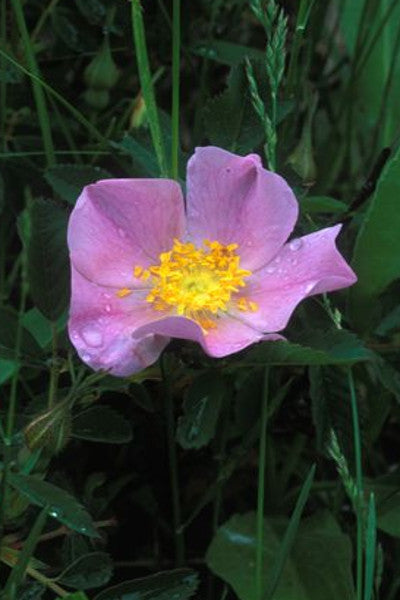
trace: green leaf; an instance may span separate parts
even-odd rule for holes
[[[58,6],[51,11],[52,24],[52,28],[57,37],[70,48],[75,51],[80,52],[85,48],[85,43],[83,32],[80,31],[79,26],[75,19],[73,12],[63,7]]]
[[[22,323],[33,336],[42,349],[47,347],[50,343],[52,339],[52,333],[51,322],[43,316],[43,314],[35,307],[28,310],[22,317]],[[56,323],[58,331],[62,331],[65,327],[67,315],[63,313]]]
[[[69,587],[78,588],[83,590],[102,586],[107,584],[113,573],[113,566],[109,554],[102,552],[93,552],[80,557],[67,567],[56,579],[60,583]]]
[[[76,5],[83,16],[87,19],[89,23],[94,24],[105,24],[106,8],[104,4],[98,0],[75,0]]]
[[[304,520],[299,526],[297,536],[287,560],[273,598],[275,600],[343,600],[355,600],[351,568],[351,543],[348,536],[344,535],[333,517],[328,512],[322,512]],[[231,585],[240,600],[257,600],[255,583],[256,533],[256,513],[248,513],[243,515],[235,515],[220,527],[207,552],[206,561],[211,570]],[[287,528],[287,520],[279,517],[266,519],[264,523],[264,538],[266,542],[264,547],[263,560],[267,586],[271,576],[272,566],[280,550],[284,533]]]
[[[29,208],[29,214],[31,225],[31,231],[28,243],[28,277],[31,294],[35,304],[45,317],[53,321],[57,320],[62,314],[66,308],[69,300],[69,258],[66,239],[68,212],[51,202],[40,199],[33,202]]]
[[[109,172],[99,167],[86,165],[84,166],[72,164],[59,164],[47,169],[44,176],[46,180],[52,188],[54,192],[60,196],[64,200],[73,205],[74,205],[84,186],[91,184],[99,180],[112,178]]]
[[[272,564],[271,570],[265,594],[265,600],[272,600],[282,575],[283,570],[294,543],[299,526],[301,517],[306,503],[308,499],[315,474],[315,463],[311,468],[307,477],[304,482],[293,512],[291,516],[284,534],[280,548]]]
[[[89,600],[89,599],[85,593],[81,591],[80,591],[69,594],[65,597],[65,600]]]
[[[70,528],[90,537],[100,537],[90,516],[78,501],[74,497],[64,490],[54,485],[31,476],[29,476],[12,473],[9,478],[11,485],[24,495],[28,497],[33,504],[42,507],[46,507],[48,514]]]
[[[117,143],[111,143],[115,148],[126,151],[130,156],[134,165],[139,169],[139,174],[147,175],[151,177],[158,177],[160,173],[156,156],[152,147],[152,144],[150,136],[147,132],[142,131],[136,133],[135,138],[131,135],[125,135],[121,141]]]
[[[261,343],[246,352],[240,362],[242,366],[267,364],[274,365],[311,365],[348,364],[360,361],[371,360],[374,356],[372,352],[363,346],[362,342],[353,334],[344,330],[334,330],[326,332],[319,330],[311,331],[310,329],[302,345],[285,341],[277,341]]]
[[[9,308],[2,307],[0,310],[0,357],[6,359],[15,359],[15,347],[17,338],[18,324],[18,316],[16,312]],[[40,358],[42,355],[42,350],[30,333],[26,330],[24,326],[20,324],[21,330],[21,335],[20,354],[22,358],[25,357]]]
[[[348,208],[346,204],[343,202],[330,197],[324,196],[310,196],[304,198],[300,201],[301,211],[311,214],[320,213],[337,214],[345,212]]]
[[[195,54],[229,66],[236,66],[245,60],[246,57],[250,59],[255,59],[263,62],[265,58],[264,52],[260,50],[235,43],[218,40],[213,40],[209,41],[200,41],[190,50]]]
[[[375,310],[379,296],[387,286],[400,276],[400,213],[398,205],[398,199],[400,195],[400,148],[386,166],[380,179],[357,238],[352,264],[358,278],[357,283],[350,289],[350,315],[355,326],[360,330],[370,330],[374,323]]]
[[[162,572],[147,577],[125,582],[103,591],[94,598],[95,600],[186,600],[192,597],[196,591],[198,586],[198,577],[195,571],[188,569],[177,569],[177,570]]]
[[[246,74],[243,64],[231,69],[228,79],[226,90],[220,95],[209,100],[204,108],[204,121],[207,136],[211,143],[231,151],[245,154],[259,145],[265,136],[259,119],[253,107],[248,87]]]
[[[14,374],[17,369],[18,365],[17,362],[0,358],[0,385],[6,381]],[[1,347],[0,349],[0,356],[1,354]]]
[[[312,405],[312,413],[314,425],[316,429],[316,444],[318,451],[323,452],[330,439],[330,433],[333,428],[337,436],[339,444],[347,459],[353,454],[351,408],[347,376],[343,371],[336,368],[314,366],[309,369],[310,383],[310,394]]]
[[[400,5],[394,1],[379,2],[375,4],[365,0],[344,0],[340,5],[340,20],[344,35],[352,60],[356,60],[357,67],[353,82],[353,90],[352,103],[354,107],[353,115],[358,121],[359,132],[363,135],[366,141],[371,139],[371,132],[376,126],[377,130],[376,148],[381,148],[392,145],[393,141],[397,134],[398,125],[400,118],[400,106],[398,100],[400,93],[400,66],[398,42],[400,15]],[[362,20],[364,25],[361,31],[363,42],[362,52],[356,45]],[[386,19],[387,11],[391,7],[395,8],[390,13],[389,19]],[[368,48],[369,57],[365,56]],[[354,56],[357,49],[358,57]]]
[[[178,419],[177,436],[177,440],[182,447],[186,449],[198,449],[208,444],[214,436],[225,392],[225,384],[223,378],[217,373],[208,373],[199,376],[192,383],[187,392],[184,404],[184,414]]]
[[[376,545],[376,515],[374,495],[373,492],[370,496],[368,509],[365,554],[365,573],[364,596],[364,600],[371,600],[374,595],[374,583],[375,567]]]
[[[132,429],[130,424],[124,417],[114,410],[106,406],[94,406],[79,414],[73,418],[71,436],[77,438],[95,442],[112,443],[125,443],[132,440]]]

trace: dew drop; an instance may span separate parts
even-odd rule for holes
[[[52,517],[56,518],[60,517],[60,511],[56,508],[51,508],[49,512],[49,513]]]
[[[276,267],[272,264],[270,265],[266,268],[267,273],[271,274],[275,272],[276,271]]]
[[[303,243],[301,239],[298,238],[293,240],[289,243],[289,247],[291,251],[297,251],[301,248],[302,244]]]
[[[106,304],[105,306],[105,310],[106,312],[110,312],[111,310],[111,306],[110,304]]]
[[[70,336],[72,340],[77,340],[79,339],[79,335],[78,334],[74,329],[73,332],[72,330]]]
[[[87,325],[89,326],[84,327],[81,333],[84,340],[88,345],[93,347],[97,347],[101,345],[103,341],[103,336],[101,332],[98,328],[93,327],[92,325]]]

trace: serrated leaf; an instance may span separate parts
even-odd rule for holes
[[[345,212],[348,208],[346,204],[343,202],[327,196],[310,196],[303,198],[300,202],[301,210],[309,214],[322,213],[337,214]]]
[[[55,193],[59,195],[62,199],[73,205],[74,205],[84,186],[91,184],[99,180],[111,178],[110,173],[104,169],[94,166],[83,166],[72,164],[59,164],[49,168],[45,172],[45,178]]]
[[[132,437],[132,429],[130,424],[124,417],[114,410],[106,406],[94,406],[79,414],[73,418],[71,435],[73,437],[90,441],[108,443],[125,443],[131,441]]]
[[[146,132],[143,131],[136,133],[135,138],[131,135],[125,135],[121,141],[117,143],[113,143],[113,146],[121,150],[121,149],[125,151],[130,155],[135,166],[139,167],[139,174],[147,175],[151,177],[156,177],[160,175],[160,172],[156,156],[152,147],[150,135]]]
[[[231,151],[245,154],[256,147],[262,142],[264,135],[262,124],[254,110],[248,88],[246,73],[242,64],[231,69],[228,79],[226,90],[220,95],[209,100],[204,108],[204,121],[207,136],[211,143]]]
[[[67,211],[51,202],[40,199],[34,201],[29,208],[29,215],[31,226],[31,230],[28,243],[28,277],[31,294],[35,304],[45,317],[52,321],[58,320],[66,308],[69,300],[70,277],[69,270],[69,259],[66,239],[67,225],[69,216]]]
[[[47,513],[68,527],[84,535],[91,537],[100,537],[90,516],[80,503],[70,494],[64,490],[50,483],[43,481],[32,476],[11,473],[9,478],[10,484],[22,494],[28,497],[31,502],[38,506],[47,508]]]
[[[349,364],[360,361],[372,360],[374,356],[372,352],[363,346],[362,342],[353,334],[344,330],[333,330],[327,332],[316,330],[309,332],[302,345],[286,341],[276,341],[260,343],[248,351],[241,360],[241,365],[258,365],[262,364],[277,365],[331,365]]]
[[[400,195],[400,148],[387,164],[382,174],[357,237],[352,264],[358,278],[357,283],[350,289],[350,312],[353,323],[359,330],[369,330],[374,324],[374,316],[379,295],[385,290],[388,285],[400,276],[400,213],[398,205],[398,199]]]
[[[187,391],[183,409],[185,413],[178,419],[177,436],[177,440],[182,447],[186,449],[197,449],[207,445],[214,436],[225,393],[225,384],[223,378],[217,373],[208,373],[202,375],[195,379]]]
[[[56,579],[60,583],[69,587],[78,588],[83,590],[102,586],[107,584],[111,577],[113,572],[113,567],[111,559],[107,553],[101,552],[93,552],[80,557],[67,567]]]
[[[1,307],[0,310],[0,357],[4,359],[14,359],[18,328],[18,314],[10,308]],[[21,331],[20,356],[24,357],[40,358],[42,355],[42,350],[30,333],[23,325],[20,325]]]
[[[306,519],[300,524],[295,542],[287,560],[279,583],[273,596],[274,600],[338,600],[355,600],[351,569],[351,544],[349,538],[343,534],[333,517],[325,511]],[[240,600],[256,600],[255,577],[256,549],[256,513],[248,513],[243,515],[235,515],[219,528],[207,552],[206,561],[211,570],[232,586]],[[263,571],[266,575],[265,587],[267,587],[272,565],[281,545],[284,532],[287,527],[287,520],[276,517],[264,520],[264,537],[266,541],[263,554]]]
[[[186,600],[192,597],[196,591],[198,586],[198,577],[195,571],[188,569],[177,569],[177,570],[161,572],[147,577],[125,582],[103,591],[94,598],[95,600]]]
[[[312,405],[312,413],[314,425],[316,429],[316,442],[317,448],[321,453],[330,439],[330,431],[334,430],[341,448],[347,459],[353,455],[352,430],[352,419],[348,381],[346,372],[340,369],[328,367],[312,366],[309,371],[310,381],[310,394]]]

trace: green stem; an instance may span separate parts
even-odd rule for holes
[[[48,5],[43,11],[40,16],[34,29],[31,35],[32,44],[35,41],[39,34],[43,26],[58,2],[60,1],[58,0],[51,0]]]
[[[17,587],[21,582],[28,566],[29,561],[34,551],[46,521],[47,517],[48,508],[46,505],[40,512],[36,519],[20,554],[19,559],[9,576],[3,593],[5,598],[9,600],[16,600]]]
[[[165,407],[166,427],[168,451],[170,480],[172,498],[173,520],[176,558],[176,566],[181,566],[184,561],[184,555],[185,553],[183,531],[181,527],[181,509],[179,487],[178,464],[175,437],[174,406],[171,391],[169,373],[167,373],[167,366],[165,363],[165,354],[161,358],[161,368],[165,390]]]
[[[173,22],[172,41],[173,45],[172,50],[172,129],[171,152],[171,177],[178,181],[178,167],[179,145],[179,102],[180,80],[180,17],[181,7],[180,0],[173,0]]]
[[[20,369],[19,360],[22,338],[22,317],[25,311],[27,292],[25,249],[22,249],[21,272],[21,277],[22,281],[21,288],[21,293],[18,318],[16,334],[14,359],[17,365],[11,380],[9,401],[4,432],[4,444],[3,471],[1,480],[0,503],[0,547],[4,529],[4,520],[7,503],[8,487],[8,481],[12,460],[12,440],[13,436],[18,395],[17,396],[19,373]]]
[[[50,371],[49,391],[48,396],[48,408],[49,410],[53,407],[56,400],[58,382],[59,374],[59,369],[57,363],[57,330],[55,322],[51,322],[52,342],[52,361]]]
[[[143,95],[147,111],[151,135],[160,170],[162,176],[167,176],[167,165],[165,156],[165,152],[160,124],[154,93],[145,36],[145,32],[141,5],[140,0],[131,0],[131,12],[132,24],[139,76]]]
[[[6,151],[6,120],[7,98],[7,84],[6,79],[4,76],[0,81],[0,143],[3,150]],[[7,21],[7,5],[6,0],[1,0],[0,25],[0,37],[3,47],[6,47],[7,27],[6,25]],[[5,72],[5,61],[3,56],[0,63],[0,71]]]
[[[32,87],[36,105],[40,127],[42,135],[44,148],[46,153],[47,166],[51,166],[55,164],[54,148],[50,125],[51,121],[48,113],[45,96],[42,88],[35,79],[32,79]],[[40,74],[39,69],[25,21],[22,4],[19,0],[11,0],[26,56],[27,63],[30,71],[38,78]]]
[[[256,596],[256,600],[262,600],[263,596],[263,586],[265,577],[263,571],[263,550],[264,542],[263,538],[264,530],[264,515],[265,493],[265,474],[266,458],[267,436],[268,404],[268,391],[269,369],[266,367],[264,381],[261,410],[261,426],[260,433],[259,456],[258,483],[257,506],[256,543],[256,565],[255,574],[256,578],[255,582]]]
[[[348,374],[348,380],[350,393],[353,428],[354,447],[356,471],[356,484],[357,488],[356,503],[357,535],[356,575],[356,580],[357,600],[362,600],[363,566],[363,483],[362,466],[361,441],[357,401],[352,371],[349,367]]]
[[[297,15],[296,24],[292,43],[289,63],[287,75],[287,81],[286,85],[289,98],[294,94],[296,86],[295,84],[296,70],[298,62],[298,58],[306,26],[315,0],[301,0]]]
[[[36,83],[49,93],[75,117],[79,123],[85,127],[98,141],[103,142],[105,139],[103,135],[94,127],[91,124],[75,107],[66,100],[54,89],[31,70],[25,68],[11,56],[5,52],[0,47],[0,56],[5,58],[12,64],[22,72],[29,76],[32,80],[32,86]]]

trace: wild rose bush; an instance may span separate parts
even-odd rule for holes
[[[400,173],[397,143],[399,116],[398,30],[400,3],[364,2],[293,3],[271,0],[183,3],[100,0],[27,4],[13,1],[0,6],[0,156],[0,385],[0,599],[5,600],[67,599],[74,600],[223,600],[394,600],[398,594],[399,480],[397,460],[399,377],[398,366],[400,217],[398,202]]]

